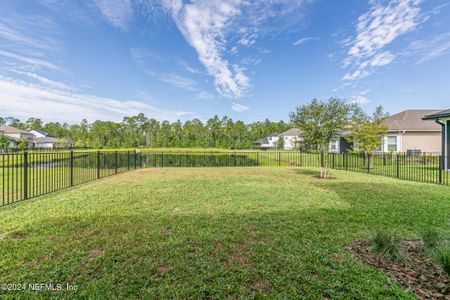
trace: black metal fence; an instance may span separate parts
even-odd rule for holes
[[[141,165],[139,161],[139,154],[133,151],[87,152],[67,152],[29,152],[0,154],[0,206],[6,205],[84,183],[136,168]]]
[[[442,157],[434,154],[409,155],[404,153],[398,154],[375,154],[371,155],[357,154],[316,153],[310,152],[286,151],[187,152],[117,151],[67,151],[63,152],[29,152],[0,154],[0,206],[6,205],[30,198],[95,180],[133,169],[162,167],[241,167],[274,166],[328,167],[334,169],[373,174],[407,180],[445,185],[449,186],[449,173],[442,168]]]

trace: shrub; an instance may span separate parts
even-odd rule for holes
[[[439,233],[435,230],[430,228],[428,228],[421,232],[421,237],[423,244],[427,249],[432,250],[439,246],[442,242],[442,238]]]
[[[441,266],[444,271],[449,275],[450,275],[450,245],[449,244],[445,245],[442,245],[436,249],[436,259]]]
[[[404,257],[404,254],[400,246],[400,239],[388,231],[384,230],[379,230],[373,234],[371,239],[373,246],[373,251],[380,253],[383,257],[392,261],[403,261]]]

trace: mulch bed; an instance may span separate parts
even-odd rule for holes
[[[424,254],[421,248],[421,242],[417,240],[405,240],[401,242],[401,247],[406,255],[404,262],[393,262],[382,258],[379,254],[372,252],[371,247],[371,242],[368,240],[354,242],[347,247],[350,250],[363,262],[383,270],[392,278],[396,280],[403,286],[411,288],[416,294],[419,299],[441,299],[450,300],[450,279],[439,266],[431,259]]]

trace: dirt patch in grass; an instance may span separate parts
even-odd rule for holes
[[[0,241],[5,240],[23,240],[27,239],[28,235],[27,233],[20,231],[16,231],[18,232],[13,232],[9,234],[5,235],[0,235]]]
[[[163,274],[165,273],[173,268],[173,266],[169,263],[165,263],[158,266],[157,271],[159,276],[165,275]]]
[[[263,241],[262,237],[258,236],[256,227],[249,226],[246,230],[248,236],[245,240],[239,243],[233,243],[231,246],[232,255],[231,253],[228,259],[232,262],[237,262],[243,267],[249,267],[251,264],[251,246],[255,244],[259,243]]]
[[[236,253],[235,253],[230,256],[230,260],[234,262],[238,262],[242,267],[246,267],[250,266],[250,256],[248,252],[246,251],[240,251]]]
[[[94,248],[96,249],[92,249],[89,254],[88,259],[89,260],[91,261],[96,259],[99,256],[104,253],[104,250],[100,248]]]
[[[265,278],[258,278],[253,284],[254,287],[258,290],[266,292],[270,292],[272,289],[271,284],[269,280]]]
[[[373,252],[371,242],[368,240],[353,242],[348,247],[361,261],[365,263],[383,270],[392,278],[396,280],[404,286],[412,289],[420,299],[441,299],[450,300],[450,279],[435,262],[424,253],[421,246],[421,242],[417,240],[405,240],[401,242],[401,248],[407,256],[403,262],[394,262],[384,259],[378,254]]]

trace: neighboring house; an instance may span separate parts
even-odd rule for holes
[[[436,125],[441,128],[441,136],[440,134],[441,143],[442,159],[443,169],[450,170],[450,110],[446,110],[440,111],[423,116],[424,121],[434,120]]]
[[[280,134],[278,133],[274,133],[259,140],[253,143],[254,146],[263,149],[278,149],[279,140],[282,139],[284,140],[284,145],[283,150],[291,150],[295,148],[297,143],[301,140],[301,131],[297,128],[292,128]]]
[[[329,146],[329,151],[333,153],[346,153],[351,150],[353,149],[353,143],[349,141],[346,139],[344,134],[340,133],[336,135],[336,137],[331,139]]]
[[[46,132],[41,130],[30,130],[29,133],[31,133],[34,137],[35,138],[40,138],[51,137],[55,137]]]
[[[430,153],[433,152],[441,152],[442,143],[441,138],[441,125],[422,119],[427,115],[431,115],[440,111],[438,110],[406,110],[388,117],[385,122],[388,127],[388,134],[383,139],[383,143],[378,151],[389,152],[408,152],[408,150],[413,150]]]
[[[253,144],[254,146],[255,147],[263,149],[277,149],[277,145],[279,137],[279,135],[278,133],[274,133],[254,142]]]
[[[284,150],[291,150],[295,148],[296,148],[296,144],[302,139],[300,129],[296,128],[292,128],[284,132],[279,135],[279,140],[280,138],[284,139]]]
[[[2,125],[1,127],[0,125],[0,132],[1,132],[6,136],[11,137],[9,138],[22,139],[30,140],[33,138],[33,134],[25,130],[22,130],[14,127]]]
[[[41,130],[30,130],[29,132],[33,134],[33,139],[32,139],[34,148],[38,148],[49,149],[58,148],[62,141],[46,132]]]
[[[1,126],[0,127],[0,134],[4,135],[11,139],[11,143],[10,143],[9,147],[16,147],[22,139],[23,140],[28,140],[29,142],[28,146],[31,147],[32,145],[32,140],[33,136],[30,132],[13,127],[4,125],[3,125]]]
[[[50,149],[62,147],[73,147],[74,142],[70,140],[59,139],[50,135],[47,132],[39,130],[34,130],[28,131],[19,129],[9,126],[0,126],[0,133],[8,137],[12,140],[9,146],[10,148],[16,147],[21,140],[25,140],[29,141],[28,145],[29,149],[30,147]]]

